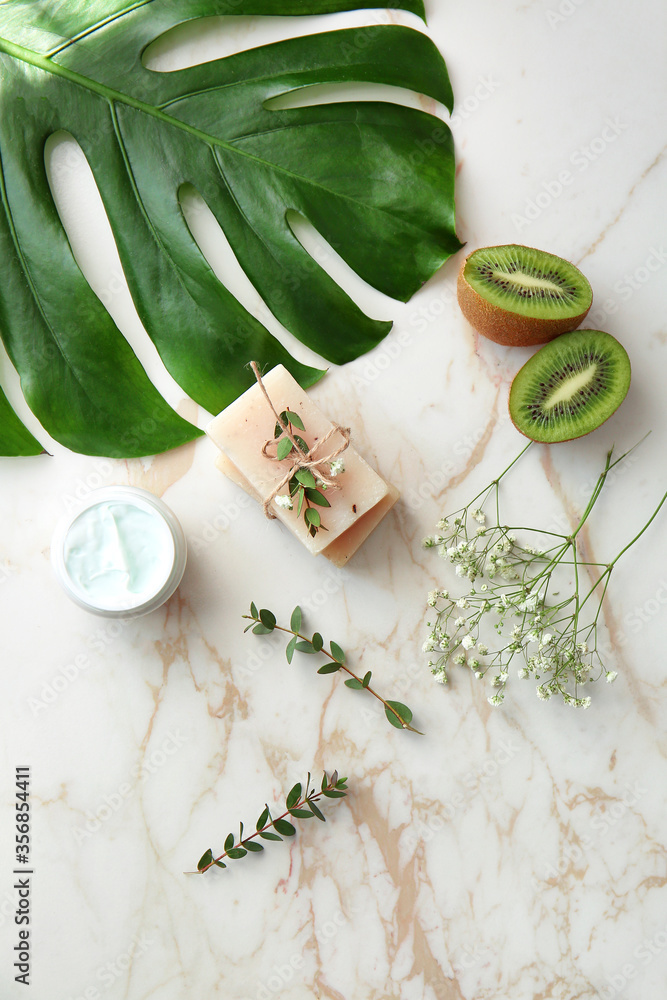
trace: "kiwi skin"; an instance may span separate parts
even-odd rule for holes
[[[490,303],[472,288],[464,276],[464,270],[468,257],[466,257],[458,275],[457,288],[458,299],[461,310],[468,321],[480,334],[501,345],[526,347],[547,343],[562,334],[576,329],[589,312],[590,306],[578,315],[573,317],[551,319],[528,317],[509,312]]]

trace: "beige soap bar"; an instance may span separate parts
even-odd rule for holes
[[[271,510],[312,553],[324,555],[338,565],[344,565],[382,519],[398,498],[398,491],[377,474],[350,444],[342,456],[346,471],[339,476],[340,489],[330,489],[325,492],[331,508],[319,508],[326,531],[320,530],[312,538],[302,516],[298,518],[296,510],[284,510],[272,502]],[[207,425],[207,432],[222,452],[217,464],[226,475],[261,502],[268,498],[289,469],[289,460],[277,463],[262,455],[262,447],[274,434],[275,418],[257,384],[248,390]],[[300,415],[306,429],[303,435],[311,447],[331,430],[332,424],[282,365],[263,376],[264,385],[277,412],[287,409]],[[331,454],[342,442],[341,435],[337,433],[323,445],[322,454]],[[281,493],[289,492],[286,485]]]

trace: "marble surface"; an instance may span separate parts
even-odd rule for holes
[[[358,449],[402,490],[402,501],[344,571],[314,560],[215,471],[213,445],[206,439],[150,461],[114,462],[70,454],[54,443],[52,458],[0,461],[0,586],[3,647],[0,698],[3,767],[0,887],[1,996],[53,1000],[239,1000],[329,998],[333,1000],[663,1000],[667,988],[666,713],[667,522],[664,515],[619,566],[608,595],[606,622],[616,684],[597,686],[587,713],[536,700],[533,684],[513,679],[503,708],[490,708],[485,687],[462,671],[446,689],[434,684],[422,654],[426,591],[454,583],[449,568],[419,544],[443,511],[464,503],[512,459],[523,443],[506,416],[508,384],[529,353],[479,340],[458,312],[454,293],[459,254],[407,306],[391,302],[358,281],[324,246],[312,250],[372,314],[397,320],[393,332],[374,353],[326,376],[312,395],[330,417],[352,424]],[[638,530],[665,489],[667,212],[665,6],[657,0],[553,0],[428,2],[429,30],[447,59],[455,90],[459,234],[469,247],[517,241],[557,252],[581,265],[595,289],[593,323],[625,342],[633,363],[633,385],[624,407],[601,430],[577,443],[531,451],[507,483],[506,500],[523,516],[572,524],[610,445],[625,448],[654,431],[604,495],[584,541],[588,555],[605,559]],[[50,573],[49,544],[56,521],[93,486],[131,482],[163,497],[181,519],[190,543],[190,559],[181,588],[166,607],[143,619],[115,624],[91,616],[69,602]],[[160,368],[131,308],[110,238],[76,147],[62,142],[52,154],[65,164],[59,195],[73,241],[93,283],[171,403],[203,426],[206,420]],[[410,704],[423,737],[395,731],[370,700],[317,673],[307,656],[286,665],[279,640],[242,635],[242,617],[251,599],[285,617],[300,602],[310,626],[339,641],[360,670],[372,669],[381,690]],[[274,806],[306,772],[335,769],[349,776],[350,797],[327,806],[327,826],[302,823],[296,839],[204,877],[183,874],[242,820],[253,823],[266,800]],[[393,21],[421,27],[411,15],[379,10],[318,19],[210,22],[200,37],[187,33],[153,55],[162,68],[186,64],[199,52],[218,54],[311,28]],[[32,766],[32,975],[29,989],[14,982],[13,773],[19,764]],[[191,206],[213,260],[247,304],[266,317],[203,209]],[[415,96],[394,91],[392,97],[448,114]]]

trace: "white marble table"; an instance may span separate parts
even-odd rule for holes
[[[606,621],[617,683],[596,685],[588,713],[536,700],[533,684],[515,680],[502,709],[489,707],[486,688],[462,671],[446,689],[434,684],[422,654],[426,591],[452,582],[447,566],[419,545],[443,510],[464,503],[518,452],[523,441],[506,418],[508,382],[529,354],[480,341],[461,317],[454,293],[459,254],[405,307],[367,288],[334,260],[327,263],[374,315],[396,318],[395,330],[374,353],[328,375],[312,392],[327,414],[354,426],[356,446],[403,492],[403,499],[345,571],[314,560],[215,471],[213,446],[207,439],[150,461],[112,462],[70,454],[54,443],[51,458],[0,461],[3,785],[0,884],[0,993],[37,1000],[237,1000],[329,998],[337,1000],[663,1000],[667,989],[666,698],[667,522],[664,515],[618,568],[609,593]],[[430,30],[447,59],[455,90],[459,234],[470,247],[510,241],[535,245],[570,258],[587,273],[596,295],[592,322],[625,342],[633,363],[633,385],[624,407],[586,440],[529,453],[507,486],[508,501],[529,517],[573,522],[609,446],[629,447],[651,428],[653,434],[602,498],[585,540],[589,555],[603,559],[640,528],[665,488],[667,211],[665,9],[660,0],[560,0],[429,2]],[[56,520],[92,486],[130,482],[164,497],[184,524],[191,556],[181,588],[163,610],[131,623],[109,623],[86,614],[63,596],[49,568],[49,542]],[[300,602],[311,626],[338,640],[386,693],[408,702],[425,737],[395,731],[367,699],[316,673],[307,656],[286,664],[280,641],[242,635],[242,617],[252,599],[285,617]],[[252,824],[266,801],[278,806],[293,782],[334,767],[349,777],[350,797],[327,806],[328,825],[301,824],[296,839],[204,877],[183,875],[241,819]],[[203,425],[207,421],[171,382],[144,343],[75,151],[65,145],[55,152],[72,163],[62,200],[83,257],[98,248],[91,278],[170,402]],[[28,989],[13,982],[16,892],[13,886],[13,773],[19,764],[32,767],[32,982]],[[209,24],[205,44],[217,54],[310,27],[314,21],[261,24],[242,19],[230,33]],[[386,21],[420,25],[408,15],[376,11],[315,20],[315,28]],[[181,65],[194,57],[196,40],[186,38],[162,65]],[[231,283],[253,308],[261,306],[234,273]],[[222,247],[213,247],[224,269],[232,266]]]

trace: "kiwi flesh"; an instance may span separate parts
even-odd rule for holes
[[[479,248],[466,258],[459,274],[457,288],[459,303],[464,316],[478,332],[497,343],[514,346],[528,346],[545,343],[565,332],[574,330],[584,319],[592,304],[592,289],[584,275],[570,262],[547,252],[518,245]]]
[[[577,330],[565,334],[540,349],[517,373],[510,390],[509,407],[511,419],[520,432],[535,441],[549,443],[571,440],[592,432],[612,415],[627,395],[631,376],[631,367],[627,352],[617,340],[606,332],[591,330]]]

